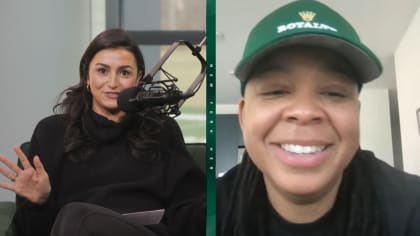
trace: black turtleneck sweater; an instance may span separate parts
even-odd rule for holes
[[[120,123],[116,123],[92,112],[83,116],[82,122],[86,133],[95,143],[95,153],[86,161],[80,161],[76,162],[63,157],[63,140],[66,126],[68,121],[64,115],[54,115],[46,118],[39,122],[31,139],[30,156],[39,155],[51,182],[52,191],[47,202],[41,206],[35,205],[21,198],[17,198],[17,209],[14,219],[15,224],[20,236],[30,235],[37,236],[48,235],[58,211],[66,204],[70,202],[87,202],[106,207],[121,213],[126,213],[166,208],[165,214],[160,224],[147,226],[162,235],[204,235],[205,223],[205,176],[196,165],[185,147],[183,137],[178,125],[173,119],[168,118],[165,122],[163,128],[163,134],[159,146],[162,158],[151,161],[147,158],[135,158],[131,155],[126,138],[127,130],[132,119],[125,119]]]

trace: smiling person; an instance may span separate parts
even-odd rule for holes
[[[27,157],[18,146],[14,148],[22,164],[21,168],[0,154],[0,160],[7,168],[0,168],[0,172],[12,181],[11,183],[1,182],[0,187],[16,192],[17,207],[13,222],[19,236],[76,235],[171,235],[204,235],[205,221],[205,176],[196,165],[186,148],[180,128],[172,118],[147,111],[127,115],[117,107],[117,98],[122,90],[136,85],[143,77],[145,69],[143,57],[139,48],[124,30],[112,29],[100,33],[90,44],[80,60],[80,80],[78,84],[67,89],[62,94],[64,98],[53,108],[58,113],[40,121],[34,131]],[[145,212],[164,209],[164,214],[160,221],[144,223],[136,218],[122,216],[126,213]]]
[[[251,31],[241,60],[234,73],[241,82],[242,96],[239,105],[239,119],[246,151],[240,164],[230,170],[217,181],[217,232],[218,236],[325,235],[370,236],[411,236],[420,235],[420,178],[395,169],[375,157],[373,153],[360,149],[359,130],[360,101],[359,94],[363,84],[377,78],[382,70],[380,61],[360,40],[356,32],[348,22],[328,6],[313,0],[300,0],[288,4],[274,11],[259,22]]]

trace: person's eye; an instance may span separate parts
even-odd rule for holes
[[[326,91],[321,93],[323,94],[323,95],[334,98],[345,98],[346,96],[346,94],[342,92],[336,91]]]
[[[123,70],[120,72],[122,77],[127,77],[131,75],[131,72],[128,70]]]
[[[286,90],[281,89],[277,89],[275,90],[271,90],[264,92],[260,93],[264,96],[272,97],[276,96],[276,97],[288,95],[286,94],[290,93]]]
[[[100,67],[101,68],[97,68],[97,72],[101,74],[106,74],[107,72],[108,71],[104,68]]]

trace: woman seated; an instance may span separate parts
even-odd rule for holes
[[[0,187],[16,192],[17,197],[17,209],[13,220],[19,236],[68,235],[180,235],[189,235],[196,236],[205,234],[205,176],[196,165],[186,149],[182,133],[177,123],[171,118],[146,110],[132,114],[127,114],[118,108],[117,99],[122,90],[136,85],[142,79],[145,69],[143,57],[139,48],[124,30],[114,29],[102,32],[90,43],[80,61],[80,80],[78,84],[67,89],[62,93],[63,99],[53,108],[56,114],[42,120],[37,124],[31,140],[29,155],[25,155],[19,147],[14,147],[23,167],[19,167],[4,156],[0,156],[0,160],[8,167],[0,170],[12,183],[0,183]],[[150,224],[125,216],[126,213],[149,211],[159,209],[165,209],[161,221]]]

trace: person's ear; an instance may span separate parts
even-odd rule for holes
[[[241,98],[238,105],[239,110],[238,113],[238,117],[241,130],[243,130],[242,127],[243,127],[244,117],[245,101],[244,97],[241,97]]]
[[[86,88],[89,92],[90,90],[90,81],[88,78],[86,81]]]

